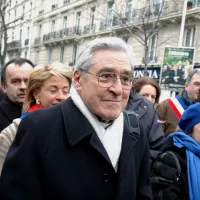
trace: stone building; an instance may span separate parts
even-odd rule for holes
[[[135,60],[136,65],[141,65],[147,56],[150,65],[161,64],[163,59],[164,49],[167,46],[178,46],[184,1],[182,0],[115,0],[20,0],[16,1],[12,0],[6,12],[6,19],[8,23],[19,18],[16,22],[12,24],[8,30],[8,41],[7,60],[16,56],[27,57],[37,64],[46,63],[57,61],[72,65],[75,63],[77,52],[83,43],[97,37],[110,36],[116,36],[122,38],[133,47],[134,52],[133,56]],[[200,34],[197,33],[200,32],[200,0],[191,0],[192,7],[188,3],[183,40],[182,46],[189,47],[195,47],[195,61],[200,63]],[[144,46],[138,38],[140,36],[144,37],[144,32],[140,31],[145,24],[143,20],[147,20],[148,22],[145,35],[151,34],[146,42],[148,46],[148,51],[146,56]],[[151,29],[156,25],[156,29],[151,33]]]

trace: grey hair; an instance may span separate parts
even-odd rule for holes
[[[93,59],[94,53],[99,50],[106,50],[121,51],[126,53],[129,59],[131,67],[132,72],[133,70],[134,65],[133,60],[133,53],[131,47],[125,43],[122,39],[115,37],[107,37],[103,38],[98,38],[91,41],[86,44],[84,44],[80,51],[78,56],[77,57],[76,63],[74,67],[74,71],[87,71],[95,62]]]
[[[196,74],[200,75],[200,69],[195,69],[193,70],[189,73],[187,77],[186,82],[188,85],[191,81],[192,77]]]

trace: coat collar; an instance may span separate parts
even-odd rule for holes
[[[17,105],[10,100],[6,94],[0,104],[0,108],[9,120],[12,121],[12,120],[20,117],[21,113],[22,107]]]
[[[137,112],[138,117],[140,118],[146,113],[148,108],[148,104],[146,102],[147,100],[142,96],[138,94],[134,88],[132,88],[130,92],[129,100],[127,105],[125,109],[128,110],[133,110],[136,114]]]
[[[61,106],[61,110],[63,118],[65,130],[70,145],[73,146],[78,145],[81,141],[85,140],[84,141],[88,140],[88,143],[95,149],[112,165],[107,153],[101,142],[90,123],[75,105],[71,99],[70,97],[68,100],[64,101],[60,104]],[[126,115],[124,114],[125,121],[124,126],[121,155],[119,156],[123,158],[123,160],[126,159],[126,155],[130,150],[131,147],[136,143],[138,139],[139,131],[138,126],[137,128],[131,127],[129,118],[127,114]]]

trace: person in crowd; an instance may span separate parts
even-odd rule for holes
[[[132,51],[124,41],[119,38],[110,37],[108,38],[97,38],[84,45],[78,56],[74,67],[73,80],[70,92],[71,97],[57,105],[47,109],[40,109],[23,118],[21,122],[15,139],[9,151],[4,164],[0,181],[0,199],[28,200],[58,200],[82,200],[83,198],[89,200],[108,200],[112,199],[125,200],[147,200],[152,199],[152,192],[150,183],[149,148],[147,138],[145,134],[140,128],[135,115],[134,125],[129,118],[130,115],[123,111],[128,101],[130,90],[132,86],[132,69],[133,65],[132,56]]]
[[[163,124],[165,136],[175,131],[177,127],[178,121],[184,111],[185,110],[191,105],[199,101],[198,97],[200,88],[200,70],[198,69],[194,69],[188,76],[184,85],[184,90],[179,94],[174,97],[169,98],[159,103],[156,108],[156,112],[157,112],[160,119],[161,120],[165,122]]]
[[[34,67],[34,65],[30,60],[23,58],[17,58],[11,60],[4,65],[1,69],[1,86],[4,93],[6,94],[0,103],[0,131],[1,131],[5,128],[10,124],[11,124],[13,120],[20,117],[22,109],[23,102],[24,102],[26,86],[30,75]]]
[[[164,142],[164,138],[165,140],[162,124],[161,124],[159,119],[157,113],[155,112],[154,103],[159,101],[160,91],[160,89],[157,83],[151,79],[147,78],[142,78],[137,80],[133,83],[133,87],[131,90],[128,103],[125,109],[126,111],[131,112],[135,112],[137,115],[139,119],[139,123],[141,124],[141,128],[147,136],[150,148],[150,151],[151,161],[155,159],[162,149]],[[148,91],[143,90],[141,94],[140,93],[142,87],[146,87],[150,86]],[[153,97],[152,97],[148,100],[147,96],[152,96],[153,94]]]
[[[157,82],[150,78],[146,77],[141,77],[143,78],[138,79],[133,82],[133,88],[135,88],[136,92],[143,96],[153,103],[153,104],[158,103],[159,103],[160,94],[161,92],[160,93],[160,88]]]
[[[159,197],[162,193],[162,199],[170,199],[198,200],[200,192],[200,173],[199,175],[200,158],[200,103],[195,103],[186,109],[182,115],[178,123],[179,127],[184,131],[182,132],[175,132],[169,135],[166,140],[163,152],[159,157],[163,159],[157,159],[153,166],[153,168],[157,177],[157,184],[160,176],[162,181],[160,182],[162,185],[154,187],[153,186],[153,190],[159,188]],[[179,164],[175,163],[175,160],[172,162],[171,158],[164,156],[165,152],[173,152],[176,157]],[[163,180],[167,180],[167,184],[163,185]],[[179,165],[180,169],[177,167]]]
[[[162,73],[162,78],[161,83],[164,84],[169,84],[169,79],[170,69],[168,65],[166,63],[164,66],[163,64]]]
[[[21,119],[29,113],[36,110],[40,108],[47,108],[53,105],[55,105],[68,98],[69,96],[69,91],[71,84],[72,72],[71,68],[57,62],[50,65],[42,65],[34,69],[30,76],[27,86],[25,98],[23,105],[23,113],[21,117],[16,119],[7,127],[1,132],[0,137],[0,175],[2,169],[5,158],[10,147],[15,137]]]
[[[0,102],[2,100],[5,94],[4,93],[0,87]]]

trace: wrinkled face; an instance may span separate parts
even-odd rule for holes
[[[74,76],[75,86],[85,105],[89,108],[91,112],[105,120],[113,120],[117,118],[125,107],[127,103],[129,97],[130,89],[125,89],[127,90],[122,89],[121,79],[119,79],[119,75],[126,75],[131,76],[131,66],[127,54],[123,52],[118,51],[102,50],[98,50],[94,55],[93,59],[95,60],[95,64],[89,68],[88,73],[98,74],[106,72],[118,73],[116,83],[111,86],[107,88],[101,87],[98,82],[98,77],[94,75],[86,73],[74,72]]]
[[[25,92],[27,83],[30,75],[33,69],[33,68],[30,64],[26,63],[25,63],[20,66],[13,63],[12,63],[7,67],[6,72],[6,85],[2,85],[2,88],[5,93],[6,93],[10,100],[16,104],[21,105],[23,104],[25,97]]]
[[[55,76],[53,76],[49,79],[48,79],[40,89],[40,90],[35,92],[34,95],[35,99],[38,99],[40,102],[41,107],[46,108],[51,107],[49,106],[55,105],[66,99],[70,96],[69,94],[70,84],[67,78],[63,77]]]
[[[187,92],[188,97],[193,100],[197,100],[200,88],[200,75],[198,74],[194,74],[189,84],[187,82],[185,85],[185,89]]]
[[[193,128],[193,131],[192,136],[199,144],[200,142],[200,123],[196,124]]]
[[[139,93],[139,94],[143,96],[153,103],[154,104],[156,100],[157,93],[155,87],[154,87],[151,85],[144,85],[141,89]]]

